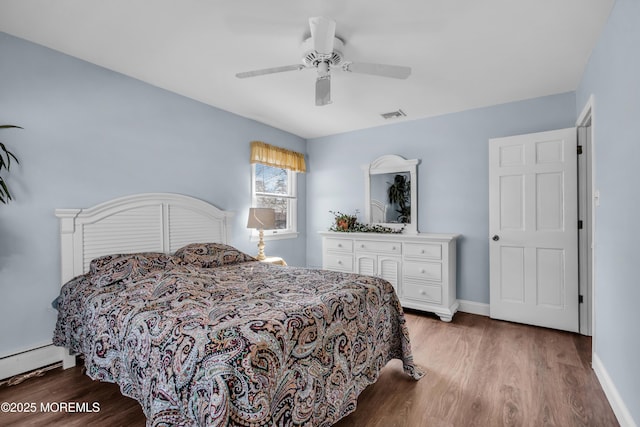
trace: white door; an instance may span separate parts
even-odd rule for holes
[[[579,328],[578,273],[577,153],[576,128],[558,130],[489,140],[490,248],[490,316],[494,318],[577,332]]]

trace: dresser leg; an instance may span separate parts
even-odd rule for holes
[[[453,314],[449,315],[438,314],[438,317],[439,315],[441,321],[446,322],[451,322],[453,317]]]

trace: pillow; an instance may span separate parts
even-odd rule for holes
[[[256,261],[256,259],[246,254],[231,246],[220,243],[193,243],[185,246],[176,251],[173,256],[179,257],[183,262],[202,268],[208,268],[245,262],[252,261]]]
[[[106,286],[120,282],[124,280],[138,278],[146,274],[151,271],[160,270],[182,264],[181,259],[163,253],[149,252],[144,253],[124,254],[116,254],[103,256],[93,259],[90,264],[89,271],[89,279],[92,284],[96,286]]]

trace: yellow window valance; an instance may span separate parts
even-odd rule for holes
[[[304,155],[300,153],[275,146],[259,141],[251,141],[251,154],[250,163],[259,163],[274,167],[288,169],[297,172],[306,172],[306,167]]]

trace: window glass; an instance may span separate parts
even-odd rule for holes
[[[271,208],[275,209],[276,215],[276,225],[274,230],[265,230],[265,235],[276,234],[279,232],[296,232],[297,196],[295,189],[295,172],[285,169],[264,165],[256,162],[253,166],[253,184],[254,189],[253,200],[253,206]]]
[[[287,229],[287,219],[288,203],[288,199],[282,198],[277,198],[266,196],[257,196],[256,201],[257,199],[256,207],[272,208],[275,209],[275,229]]]
[[[288,171],[284,169],[272,167],[260,164],[255,164],[255,184],[256,192],[288,195]]]

